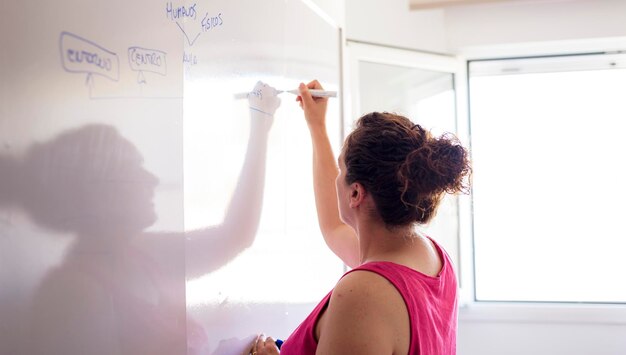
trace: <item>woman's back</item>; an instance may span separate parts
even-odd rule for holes
[[[439,254],[441,262],[439,271],[433,274],[422,272],[426,269],[416,269],[403,264],[387,261],[377,261],[364,264],[352,271],[359,270],[373,272],[387,280],[399,294],[404,302],[402,311],[408,314],[409,325],[408,323],[407,351],[398,352],[402,354],[440,354],[444,355],[456,354],[457,304],[457,281],[451,259],[443,249],[433,241],[434,246]],[[394,325],[399,328],[399,334],[406,333],[407,325],[398,322]]]
[[[332,292],[328,294],[283,345],[283,354],[341,353],[344,349],[348,353],[438,354],[456,354],[457,290],[456,276],[449,257],[446,252],[433,241],[433,245],[440,257],[442,268],[434,275],[429,275],[405,265],[390,261],[374,261],[368,262],[346,273]],[[356,342],[352,342],[345,332],[354,332],[360,334]]]

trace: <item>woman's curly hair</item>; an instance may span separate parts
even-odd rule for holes
[[[471,170],[468,152],[454,135],[447,133],[439,137],[433,137],[431,133],[402,116],[386,112],[380,113],[374,112],[362,116],[356,123],[356,128],[346,139],[344,150],[344,159],[346,167],[346,183],[360,182],[373,197],[378,213],[387,226],[402,226],[417,222],[421,224],[428,223],[435,215],[438,206],[445,193],[468,193]]]

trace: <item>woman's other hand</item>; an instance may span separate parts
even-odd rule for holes
[[[279,106],[280,106],[281,100],[277,97],[278,91],[264,82],[258,81],[253,89],[248,96],[249,106],[252,113],[260,113],[272,117]]]
[[[250,355],[273,355],[280,354],[278,347],[276,345],[275,340],[270,337],[266,337],[262,334],[256,337],[256,339],[250,351]]]

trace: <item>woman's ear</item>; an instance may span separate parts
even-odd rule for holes
[[[366,192],[364,188],[360,183],[356,182],[350,185],[350,202],[349,204],[350,208],[357,208],[363,203],[366,196]]]

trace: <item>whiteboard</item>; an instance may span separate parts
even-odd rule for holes
[[[317,78],[330,90],[340,89],[340,32],[310,2],[299,0],[175,1],[91,2],[65,0],[52,4],[29,1],[5,4],[4,10],[12,15],[1,23],[0,146],[0,354],[240,354],[259,331],[285,338],[332,286],[343,270],[339,261],[326,250],[317,226],[313,202],[308,134],[299,107],[287,93],[272,122],[251,122],[245,100],[236,100],[232,94],[249,91],[259,79],[281,89],[294,89],[299,82]],[[340,105],[337,99],[329,105],[329,128],[339,142]]]
[[[185,63],[184,107],[185,111],[184,139],[185,183],[185,226],[189,231],[204,227],[208,218],[214,229],[221,229],[212,259],[216,262],[211,270],[197,270],[191,251],[188,260],[187,298],[189,326],[206,329],[208,354],[239,354],[259,332],[283,339],[289,335],[315,305],[333,286],[343,271],[342,263],[327,250],[318,228],[314,202],[311,163],[312,154],[309,134],[301,111],[292,94],[280,94],[282,102],[272,122],[251,122],[246,100],[236,100],[233,94],[250,91],[259,79],[281,90],[297,88],[298,83],[318,79],[329,90],[340,90],[340,36],[338,28],[324,19],[309,3],[298,0],[236,1],[223,0],[197,4],[203,8],[198,18],[214,18],[215,26],[203,31],[193,22],[184,24],[187,33],[201,33],[194,42],[185,41],[185,55],[192,60]],[[340,142],[340,103],[333,99],[329,105],[329,128],[335,144]],[[198,253],[201,261],[205,253]]]

